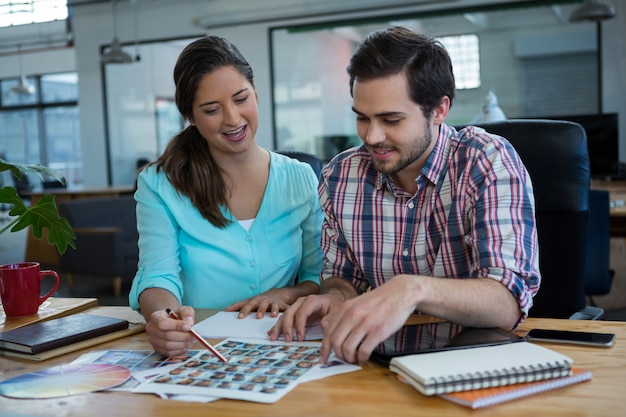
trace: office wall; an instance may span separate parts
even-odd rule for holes
[[[486,4],[504,4],[507,0],[441,0],[437,1],[369,0],[319,0],[315,2],[304,0],[291,0],[287,8],[285,0],[236,0],[179,0],[175,2],[163,0],[138,0],[136,19],[132,13],[131,2],[122,1],[118,2],[118,34],[122,42],[132,42],[136,37],[142,42],[169,39],[193,38],[209,32],[227,37],[237,45],[255,69],[261,119],[257,136],[259,143],[270,148],[272,144],[270,73],[268,28],[275,26],[370,16],[398,11],[426,11]],[[79,74],[79,97],[85,186],[105,186],[109,180],[106,155],[103,80],[99,57],[101,47],[109,44],[113,35],[112,17],[110,3],[97,3],[92,5],[76,7],[74,13],[75,48],[24,55],[23,64],[26,73],[43,73],[76,69]],[[626,58],[626,1],[613,1],[619,16],[603,24],[604,72],[603,111],[620,113],[621,160],[626,160]],[[14,55],[0,56],[0,77],[15,76],[20,72]],[[154,135],[149,129],[135,129],[132,133],[140,139],[142,135]],[[206,29],[196,24],[201,20],[210,26]],[[144,146],[139,146],[138,153],[145,152]],[[133,52],[132,46],[125,46],[128,52]],[[171,68],[162,68],[163,71],[171,73]],[[359,11],[347,13],[350,9]]]

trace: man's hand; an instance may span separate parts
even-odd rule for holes
[[[305,336],[305,327],[319,323],[321,319],[342,304],[345,300],[353,297],[357,294],[356,290],[349,280],[337,277],[332,277],[325,280],[319,290],[320,295],[312,294],[300,297],[286,310],[275,325],[266,333],[270,336],[270,340],[277,340],[282,333],[287,341],[293,341],[294,330],[298,341],[303,341]]]
[[[297,341],[303,341],[305,336],[305,327],[319,323],[322,318],[332,311],[337,309],[341,304],[342,300],[334,294],[323,294],[321,295],[311,295],[300,298],[285,311],[274,326],[267,332],[271,340],[276,341],[281,334],[284,335],[285,341],[289,342],[293,340],[294,329]]]
[[[410,276],[402,275],[394,278],[378,288],[347,301],[330,314],[323,318],[320,324],[323,330],[324,336],[320,353],[320,362],[325,364],[332,351],[339,358],[351,363],[367,361],[377,345],[382,342],[405,324],[406,320],[415,309],[415,302],[416,298],[412,296]]]

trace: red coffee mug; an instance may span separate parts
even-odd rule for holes
[[[0,266],[0,294],[3,308],[7,317],[13,318],[37,314],[39,306],[57,290],[60,283],[59,275],[55,271],[47,270],[40,270],[40,264],[37,262],[24,262],[20,263],[8,264]],[[41,297],[41,280],[47,276],[53,276],[56,281],[52,289],[46,294]]]

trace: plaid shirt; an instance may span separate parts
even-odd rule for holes
[[[379,286],[398,274],[417,274],[437,277],[472,278],[492,278],[504,284],[518,300],[523,320],[527,315],[540,283],[533,191],[530,178],[518,155],[508,141],[476,127],[469,127],[457,132],[454,128],[442,124],[436,145],[416,181],[417,191],[413,196],[396,186],[389,176],[376,171],[368,151],[362,146],[345,151],[338,155],[324,168],[319,188],[320,200],[325,217],[321,243],[325,253],[322,280],[334,276],[350,279],[360,291]]]

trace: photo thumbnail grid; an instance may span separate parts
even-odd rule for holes
[[[319,346],[312,346],[260,343],[254,343],[228,340],[215,347],[228,359],[228,363],[223,363],[206,351],[201,352],[179,366],[152,379],[153,383],[202,387],[208,387],[216,389],[235,390],[259,393],[272,394],[293,384],[304,374],[318,364],[319,356]]]

